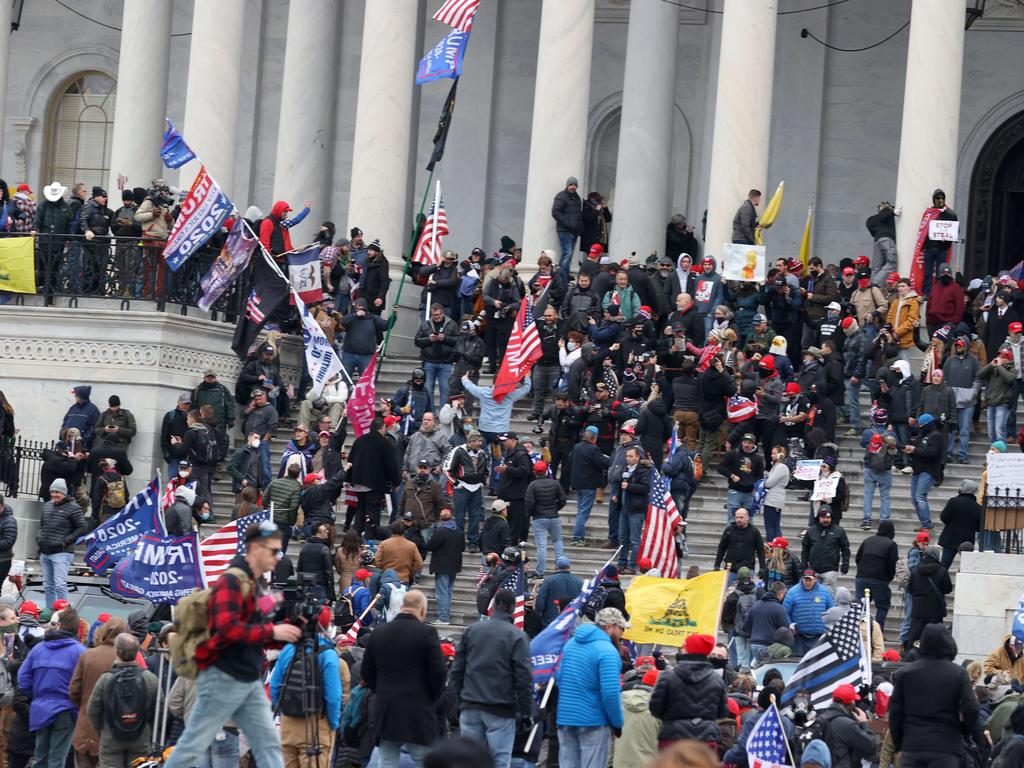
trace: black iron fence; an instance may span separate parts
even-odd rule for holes
[[[44,458],[43,450],[53,450],[55,443],[51,441],[33,441],[17,437],[0,447],[0,484],[3,488],[5,497],[10,498],[22,497],[27,498],[37,497],[40,488],[41,474]]]
[[[131,309],[131,301],[152,301],[160,311],[176,308],[196,307],[203,292],[199,281],[219,255],[220,245],[217,237],[185,262],[176,272],[169,269],[162,255],[164,241],[124,237],[96,237],[90,240],[81,235],[36,234],[34,242],[36,291],[49,307],[58,299],[68,297],[70,306],[76,306],[78,298],[95,298],[117,300],[121,310]],[[211,319],[235,322],[249,289],[248,274],[243,274],[211,307]],[[24,233],[0,233],[4,237],[25,236]],[[17,294],[15,303],[24,303],[24,294]]]
[[[1006,488],[990,487],[984,498],[982,530],[998,532],[1002,545],[1002,552],[1017,554],[1024,552],[1024,496],[1019,488]]]

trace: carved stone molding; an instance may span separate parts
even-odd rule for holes
[[[598,0],[595,10],[595,23],[613,23],[628,24],[630,0]],[[680,7],[679,20],[680,25],[702,25],[707,23],[707,12],[700,8],[714,0],[691,0],[692,8]],[[645,2],[650,0],[639,0]]]
[[[987,0],[983,17],[977,20],[971,27],[971,31],[1024,31],[1024,0]]]

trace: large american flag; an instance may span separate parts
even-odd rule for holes
[[[650,558],[653,567],[665,578],[676,578],[678,574],[678,563],[675,546],[674,529],[681,524],[682,520],[670,491],[670,480],[652,467],[651,488],[647,513],[640,543],[639,558]]]
[[[473,18],[481,0],[446,0],[439,10],[433,15],[433,19],[451,26],[459,31],[468,32],[471,28]]]
[[[379,351],[379,348],[355,385],[347,404],[347,414],[357,438],[368,432],[374,416],[375,384],[375,377]]]
[[[780,715],[774,704],[765,710],[750,733],[746,748],[749,768],[792,768],[787,763],[786,759],[788,752],[785,734]]]
[[[269,510],[262,511],[237,519],[224,526],[200,543],[200,553],[207,585],[212,585],[228,567],[232,559],[245,551],[244,532],[250,525],[260,523],[270,519]]]
[[[534,320],[532,299],[528,298],[522,301],[517,316],[493,389],[494,400],[499,402],[521,382],[530,371],[534,364],[543,355],[539,334]]]
[[[848,612],[837,621],[802,658],[783,692],[782,699],[783,706],[789,706],[797,691],[805,689],[809,692],[812,706],[816,709],[824,709],[830,705],[833,691],[841,684],[850,684],[855,687],[870,682],[870,666],[866,671],[860,627],[862,616],[862,604],[854,602]]]
[[[412,255],[412,261],[425,265],[435,265],[441,263],[443,251],[442,237],[448,235],[449,231],[443,199],[440,194],[439,182],[429,212]]]

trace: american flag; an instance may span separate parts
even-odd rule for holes
[[[354,507],[358,506],[358,492],[354,490],[350,483],[343,483],[342,498],[345,505],[350,507]]]
[[[259,324],[263,322],[266,317],[260,308],[261,298],[257,293],[255,289],[251,289],[246,304],[246,316],[255,323]]]
[[[366,369],[362,373],[352,392],[347,405],[347,414],[357,438],[368,432],[374,416],[375,384],[375,377],[379,351],[374,354]]]
[[[658,570],[664,578],[676,578],[678,574],[678,564],[675,546],[674,529],[680,525],[682,520],[670,491],[670,483],[667,477],[658,472],[656,468],[652,468],[651,488],[647,514],[641,539],[639,557],[649,558],[653,568]]]
[[[786,761],[788,752],[785,734],[780,715],[774,704],[765,710],[750,733],[746,748],[749,768],[791,768]]]
[[[525,618],[525,597],[526,581],[523,566],[519,565],[510,572],[498,585],[498,590],[507,589],[515,592],[515,604],[512,616],[514,626],[523,630]],[[493,609],[493,598],[488,610],[489,616]]]
[[[521,382],[530,371],[534,364],[542,355],[541,342],[534,319],[532,300],[528,298],[522,301],[493,389],[494,400],[499,402]]]
[[[180,477],[174,477],[166,485],[160,500],[160,509],[163,510],[168,508],[175,503],[175,496],[177,488],[183,485],[189,487],[194,491],[198,491],[198,483],[195,479],[187,482],[180,482]]]
[[[858,602],[854,602],[848,612],[835,623],[803,657],[789,681],[782,695],[782,704],[788,707],[797,691],[805,689],[809,692],[812,706],[816,709],[824,709],[830,705],[832,693],[839,684],[850,684],[856,687],[865,682],[870,682],[870,674],[865,678],[863,647],[860,628],[862,605]]]
[[[1024,281],[1024,260],[1022,260],[1009,270],[1010,275],[1012,279],[1018,282]]]
[[[440,182],[438,182],[430,209],[412,256],[412,261],[425,265],[433,265],[440,264],[443,252],[442,243],[442,237],[448,235],[449,231],[443,199],[440,194]]]
[[[433,19],[451,26],[460,31],[466,32],[471,29],[472,21],[481,0],[447,0],[434,15]]]
[[[244,532],[250,525],[260,523],[270,519],[270,510],[262,511],[237,519],[224,526],[200,543],[200,553],[207,585],[212,585],[228,567],[232,559],[245,551]]]

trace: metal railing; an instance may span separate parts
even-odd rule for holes
[[[1003,488],[991,487],[984,497],[982,530],[999,532],[1004,553],[1021,554],[1024,549],[1024,496],[1019,488]]]
[[[55,441],[33,441],[17,437],[0,447],[0,484],[3,488],[5,497],[10,498],[37,498],[41,480],[41,471],[44,459],[42,451],[54,448]]]
[[[69,298],[69,306],[76,307],[78,298],[93,298],[119,301],[121,310],[131,309],[132,300],[154,302],[158,310],[167,311],[169,305],[179,308],[184,315],[187,307],[197,307],[202,292],[200,281],[219,254],[219,248],[208,244],[187,260],[177,272],[169,270],[161,253],[166,242],[132,237],[96,237],[89,241],[82,235],[47,234],[39,233],[34,238],[36,289],[47,307],[54,305],[56,299]],[[248,274],[244,274],[211,306],[211,319],[234,322],[242,309],[249,290]],[[25,233],[0,233],[4,237],[25,236]],[[16,294],[15,303],[24,304],[24,294]]]

